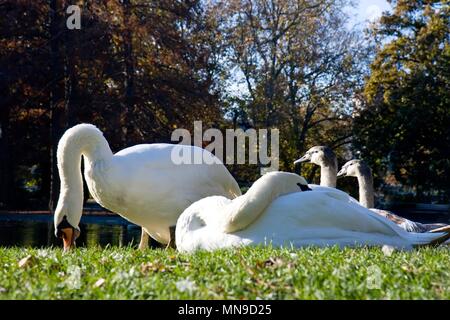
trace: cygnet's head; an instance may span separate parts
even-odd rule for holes
[[[314,164],[318,165],[322,167],[337,167],[337,159],[332,149],[326,146],[314,146],[307,151],[304,156],[294,162],[296,164],[306,162],[310,162]]]
[[[341,177],[356,177],[367,176],[371,176],[371,171],[370,167],[363,161],[354,159],[356,160],[351,160],[344,164],[341,169],[336,176]]]

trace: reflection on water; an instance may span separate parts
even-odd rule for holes
[[[0,246],[6,247],[17,246],[35,247],[56,246],[62,246],[62,240],[55,237],[52,216],[44,215],[0,215]],[[81,233],[76,242],[77,246],[92,246],[96,245],[105,246],[108,244],[115,246],[138,245],[140,238],[140,228],[128,222],[120,217],[86,216],[82,218],[80,225]]]
[[[4,215],[3,213],[0,217],[0,246],[6,247],[17,246],[37,247],[54,246],[62,246],[62,240],[54,237],[53,216],[49,215],[10,214]],[[140,239],[140,228],[130,223],[119,216],[87,216],[83,216],[80,224],[81,234],[77,241],[77,246],[94,246],[99,245],[103,247],[107,245],[118,246],[125,246],[130,244],[137,246]],[[448,214],[419,214],[412,212],[403,211],[398,213],[403,216],[412,220],[425,223],[437,222],[446,223],[450,223]],[[157,246],[156,242],[152,242],[151,246]]]

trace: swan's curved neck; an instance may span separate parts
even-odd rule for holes
[[[267,174],[256,181],[248,191],[243,195],[233,200],[233,204],[229,207],[227,211],[223,216],[225,220],[224,229],[225,232],[233,232],[244,229],[260,216],[269,205],[277,198],[282,195],[293,192],[295,190],[285,190],[278,188],[276,178]],[[297,191],[300,189],[294,189]]]
[[[323,164],[321,166],[320,185],[323,186],[335,188],[336,187],[337,179],[337,165],[333,164]]]
[[[374,206],[374,196],[373,179],[371,174],[362,174],[357,176],[359,187],[359,201],[361,205],[367,208],[373,208]]]
[[[81,218],[83,201],[83,186],[81,168],[81,157],[83,156],[85,160],[85,166],[88,168],[93,166],[97,160],[110,161],[112,157],[112,152],[106,140],[98,129],[93,126],[81,125],[68,130],[61,139],[58,146],[57,156],[59,175],[61,183],[60,195],[55,214],[55,225],[66,216],[68,221],[73,227],[77,227]]]

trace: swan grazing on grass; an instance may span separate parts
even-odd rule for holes
[[[399,248],[409,248],[425,245],[438,245],[450,237],[450,232],[430,233],[408,233],[392,222],[359,205],[356,201],[344,192],[331,188],[313,186],[311,191],[303,178],[293,173],[273,172],[265,175],[255,182],[246,194],[232,200],[225,197],[215,196],[204,198],[192,204],[179,217],[176,228],[176,242],[178,251],[191,252],[199,249],[212,250],[237,246],[254,245],[292,246],[296,247],[309,246],[364,246],[389,245]]]
[[[359,191],[360,203],[371,210],[393,221],[406,230],[412,232],[428,232],[432,230],[447,226],[444,224],[437,223],[433,224],[424,224],[412,221],[396,215],[391,212],[386,210],[374,209],[374,199],[373,178],[371,169],[364,161],[358,160],[350,160],[345,164],[338,173],[338,177],[356,177],[359,185]]]
[[[177,219],[184,209],[194,202],[207,196],[218,195],[234,198],[241,194],[238,184],[223,164],[209,152],[198,147],[167,144],[146,144],[134,146],[113,154],[101,131],[91,124],[80,124],[66,131],[59,142],[57,156],[61,187],[59,199],[54,218],[55,231],[58,237],[62,237],[64,241],[64,249],[70,249],[79,233],[79,223],[82,215],[83,195],[81,165],[81,158],[84,157],[85,177],[90,193],[99,204],[141,227],[153,238],[162,243],[170,243],[170,227],[175,226]],[[200,155],[205,161],[200,164],[175,164],[172,160],[172,154],[175,150],[177,154]]]
[[[361,205],[386,218],[397,224],[407,231],[420,232],[425,232],[445,225],[435,224],[423,224],[417,223],[399,216],[391,212],[384,210],[374,208],[374,199],[373,190],[372,175],[368,167],[369,176],[358,176],[359,186],[359,201]],[[294,163],[310,162],[321,167],[321,176],[320,185],[328,187],[336,188],[337,177],[345,175],[344,173],[346,166],[345,164],[339,173],[338,172],[337,158],[332,149],[326,146],[315,146],[308,150],[303,157],[295,161]]]

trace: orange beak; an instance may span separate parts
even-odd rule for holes
[[[79,231],[73,228],[63,228],[65,229],[61,229],[63,242],[64,250],[64,251],[68,251],[69,250],[73,247],[75,247],[75,241],[79,234]]]

